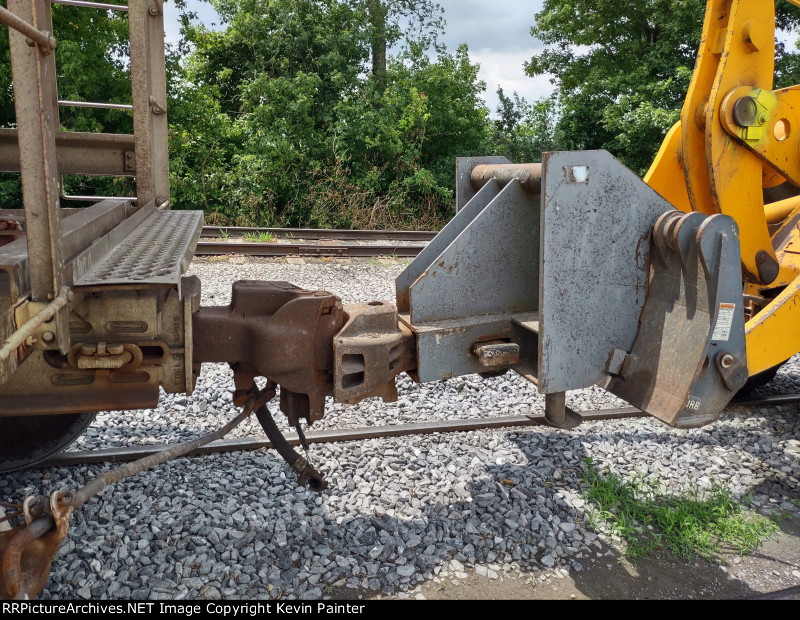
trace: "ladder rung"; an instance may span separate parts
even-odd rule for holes
[[[11,11],[0,5],[0,22],[21,33],[36,43],[44,48],[43,53],[50,53],[56,46],[56,40],[47,32],[41,31]]]
[[[99,102],[70,101],[68,100],[58,100],[58,105],[65,107],[74,107],[93,108],[102,109],[125,110],[133,110],[133,106],[129,104],[97,103]]]
[[[64,5],[107,10],[128,11],[128,6],[125,4],[113,4],[94,2],[83,0],[50,0],[51,4],[60,4]]]
[[[76,195],[68,195],[63,193],[59,196],[61,200],[70,201],[97,201],[108,200],[137,202],[137,197],[102,196]]]

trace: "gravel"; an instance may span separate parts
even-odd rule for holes
[[[673,430],[650,418],[585,423],[570,433],[538,427],[314,445],[310,457],[325,472],[331,487],[321,496],[300,488],[274,451],[214,455],[175,461],[110,488],[74,516],[70,534],[60,551],[42,598],[320,599],[337,589],[413,596],[427,580],[462,581],[473,571],[492,580],[524,570],[566,575],[618,554],[619,540],[588,531],[579,479],[585,457],[626,476],[640,474],[655,478],[672,491],[722,482],[738,497],[750,496],[757,510],[800,516],[800,419],[792,406],[725,415],[713,426],[692,430]],[[511,375],[483,381],[473,376],[419,386],[401,377],[398,403],[386,404],[372,398],[358,406],[330,405],[325,419],[313,428],[340,428],[542,412],[544,400],[530,383]],[[218,427],[236,411],[230,404],[231,376],[224,366],[205,366],[194,396],[164,396],[157,410],[103,413],[74,448],[87,449],[190,439]],[[226,305],[234,279],[286,280],[306,288],[331,290],[347,303],[393,299],[393,280],[406,263],[399,261],[318,261],[304,264],[262,260],[236,264],[220,261],[196,261],[191,270],[203,279],[204,305]],[[96,465],[23,472],[0,479],[0,499],[18,501],[28,492],[48,493],[57,488],[74,488],[107,467]],[[600,409],[623,403],[595,387],[568,395],[569,404],[576,409]],[[800,362],[795,357],[760,394],[800,392]],[[255,425],[244,424],[235,435],[261,434]]]

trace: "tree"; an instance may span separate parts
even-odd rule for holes
[[[127,18],[117,12],[105,12],[55,4],[52,8],[54,34],[58,42],[56,53],[57,81],[59,99],[117,103],[131,103],[131,86],[125,59],[128,53]],[[72,131],[101,131],[109,133],[132,133],[132,115],[123,111],[68,107],[60,107],[59,112],[61,128]],[[13,127],[15,122],[14,102],[7,29],[3,26],[0,33],[0,127]],[[66,193],[110,195],[128,195],[132,190],[131,180],[122,178],[73,177],[65,178],[64,188]],[[22,206],[21,188],[18,174],[0,175],[0,208],[18,208]]]
[[[362,14],[349,4],[335,0],[219,0],[214,3],[226,29],[215,32],[197,25],[186,30],[194,50],[184,62],[184,72],[172,107],[173,139],[171,143],[173,188],[176,203],[186,208],[203,208],[242,225],[270,221],[277,223],[300,204],[311,175],[329,159],[330,133],[338,103],[357,98],[357,87],[368,57],[368,42]],[[295,216],[297,222],[304,216],[298,212]]]
[[[387,48],[398,42],[403,36],[403,25],[405,25],[406,37],[424,48],[436,41],[437,33],[443,26],[442,9],[439,4],[431,0],[363,0],[370,32],[372,75],[380,89],[386,86],[387,62]],[[353,0],[358,4],[358,0]]]
[[[542,11],[538,13],[531,33],[548,46],[525,65],[530,76],[550,74],[557,87],[560,115],[557,132],[560,147],[568,149],[606,148],[618,155],[631,167],[641,173],[648,167],[665,133],[677,119],[693,70],[703,22],[705,2],[698,0],[545,0]],[[780,87],[798,80],[798,55],[779,44],[777,51],[777,82]],[[795,29],[800,21],[800,11],[786,2],[778,4],[778,27],[786,31]]]
[[[515,92],[509,98],[500,86],[497,91],[499,102],[497,109],[498,118],[493,121],[492,142],[492,153],[504,156],[516,163],[540,162],[542,153],[556,148],[555,128],[556,124],[556,97],[543,98],[531,104]]]
[[[172,105],[172,170],[174,203],[186,208],[203,208],[220,221],[242,224],[414,227],[439,225],[452,206],[454,157],[482,153],[487,141],[488,113],[478,94],[484,89],[465,47],[450,55],[441,49],[434,61],[426,54],[426,43],[433,35],[406,40],[398,56],[387,55],[385,75],[376,77],[369,67],[375,68],[374,25],[368,18],[368,3],[351,0],[214,0],[226,28],[219,32],[193,26],[186,31],[195,49],[183,63],[184,73]],[[422,11],[427,2],[403,2],[379,3],[386,10],[387,40],[398,42],[399,31],[395,21],[403,10]]]
[[[480,96],[484,86],[465,46],[449,53],[435,42],[442,23],[439,5],[431,0],[211,0],[222,21],[222,30],[211,30],[195,23],[183,0],[175,0],[181,12],[183,40],[167,55],[171,192],[173,208],[204,209],[209,221],[222,224],[413,228],[438,226],[451,214],[454,183],[454,158],[486,153],[490,134],[488,111]],[[128,103],[130,96],[125,56],[126,21],[114,12],[110,26],[102,12],[55,5],[57,53],[62,98]],[[69,130],[131,132],[130,117],[119,112],[64,108],[61,126]],[[83,193],[124,195],[131,191],[108,179],[69,179],[69,189]],[[20,194],[18,185],[0,182],[0,202]],[[0,93],[9,92],[10,78],[6,65],[0,63]],[[0,122],[13,123],[13,114]]]

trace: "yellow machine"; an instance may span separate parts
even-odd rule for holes
[[[740,234],[742,270],[745,283],[747,370],[751,377],[783,363],[800,349],[800,196],[765,205],[763,188],[771,188],[787,181],[800,187],[800,86],[773,91],[775,40],[775,7],[773,2],[746,0],[710,0],[707,4],[702,37],[696,67],[678,123],[671,129],[644,180],[681,211],[728,214],[737,222]],[[800,0],[789,0],[799,7]]]

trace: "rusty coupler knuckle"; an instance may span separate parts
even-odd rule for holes
[[[234,404],[241,405],[252,395],[257,377],[267,378],[268,383],[256,407],[256,416],[276,449],[298,475],[298,482],[318,492],[328,487],[321,474],[292,448],[275,424],[267,404],[280,388],[280,408],[302,439],[301,418],[311,424],[324,416],[325,396],[333,396],[338,403],[355,404],[369,397],[379,396],[390,402],[397,400],[395,377],[416,367],[414,337],[410,329],[399,322],[396,306],[383,301],[343,307],[340,299],[329,292],[305,290],[286,282],[238,281],[233,284],[231,303],[223,307],[201,307],[193,316],[193,371],[198,374],[202,363],[228,363],[234,371]]]
[[[394,402],[398,399],[395,378],[400,373],[415,369],[414,337],[410,329],[398,321],[397,307],[389,303],[376,301],[366,304],[349,305],[344,308],[346,322],[343,328],[336,336],[333,343],[334,359],[334,398],[338,403],[355,404],[369,397],[381,397],[386,402]]]
[[[224,307],[202,307],[193,315],[193,360],[196,371],[203,362],[228,363],[234,368],[237,401],[243,399],[256,377],[265,377],[280,386],[281,409],[294,427],[302,417],[311,423],[324,417],[325,397],[332,394],[332,340],[345,324],[341,301],[331,293],[305,290],[285,282],[239,281],[233,284],[231,304]]]
[[[240,281],[233,284],[231,305],[224,307],[202,307],[193,316],[194,362],[196,372],[203,362],[228,362],[234,370],[235,388],[234,398],[236,403],[245,399],[256,377],[264,377],[280,386],[280,407],[292,426],[297,426],[299,420],[305,418],[309,424],[324,417],[325,396],[333,396],[337,402],[355,404],[368,397],[379,396],[390,402],[397,399],[394,377],[415,367],[413,333],[399,322],[395,306],[385,302],[342,306],[340,299],[331,293],[305,290],[285,282]]]

